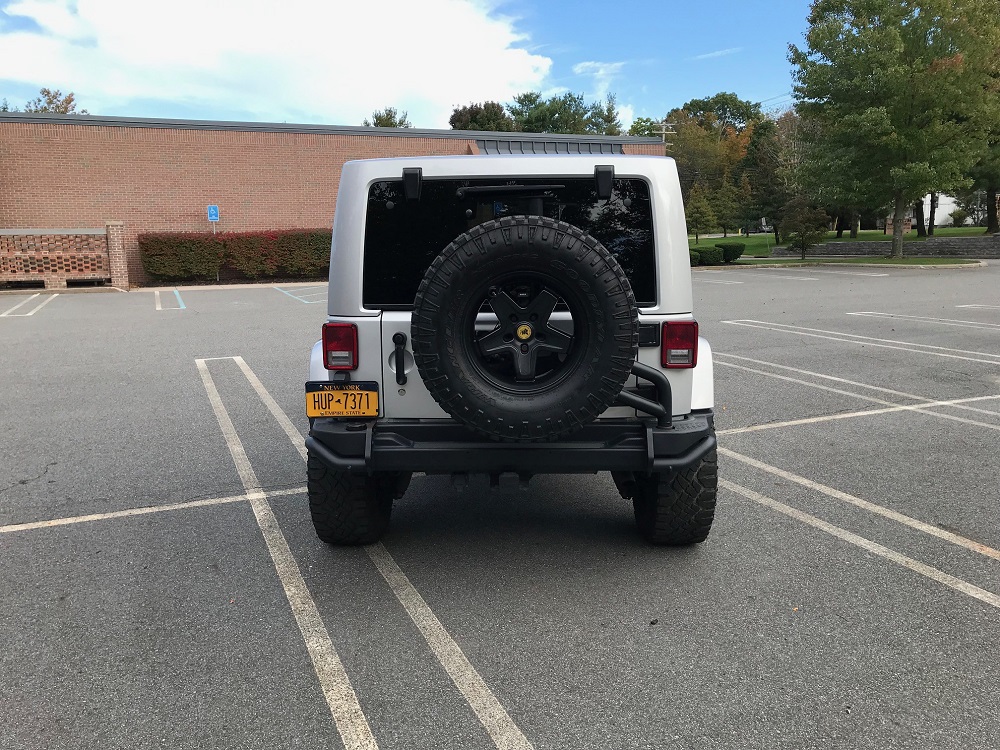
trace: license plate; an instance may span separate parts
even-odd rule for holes
[[[341,383],[319,382],[306,382],[306,413],[308,417],[374,417],[378,415],[379,402],[378,395],[378,384],[374,382]]]

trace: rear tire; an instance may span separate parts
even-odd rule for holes
[[[368,476],[332,470],[310,452],[307,464],[307,485],[311,517],[317,535],[323,542],[336,545],[358,545],[374,543],[382,537],[389,526],[395,486],[395,476],[382,475]]]
[[[708,537],[714,518],[717,493],[717,452],[713,449],[695,465],[681,470],[654,474],[638,480],[633,501],[636,522],[639,533],[645,540],[654,545],[682,546],[703,542]]]

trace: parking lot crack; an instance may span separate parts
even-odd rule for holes
[[[0,494],[14,488],[27,485],[37,481],[45,477],[48,473],[51,467],[57,465],[58,462],[47,463],[41,473],[36,476],[19,480],[16,482],[6,487],[0,488]]]

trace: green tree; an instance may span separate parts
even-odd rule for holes
[[[0,112],[18,111],[17,108],[11,108],[6,98],[0,100]]]
[[[388,107],[382,110],[377,110],[373,112],[370,120],[366,118],[363,122],[364,127],[393,128],[411,128],[412,124],[408,119],[408,114],[405,110],[401,112],[393,107]]]
[[[755,223],[762,218],[768,219],[774,228],[776,243],[780,241],[779,227],[782,216],[782,208],[790,197],[785,176],[786,168],[782,160],[782,148],[777,124],[769,119],[755,125],[750,136],[745,156],[737,166],[737,173],[742,177],[746,177],[751,187],[749,210]]]
[[[581,94],[567,93],[543,99],[540,92],[526,92],[516,96],[507,109],[514,122],[515,130],[534,133],[596,134],[617,135],[622,133],[615,97],[611,94],[602,102],[588,104]]]
[[[587,121],[589,109],[581,95],[569,93],[543,100],[540,92],[526,92],[516,96],[512,105],[508,109],[519,131],[535,133],[552,133],[581,134],[587,132]]]
[[[622,135],[622,127],[620,122],[615,94],[608,94],[604,102],[596,102],[591,105],[587,123],[588,132],[606,135]]]
[[[814,155],[832,167],[827,176],[855,204],[874,206],[892,203],[894,221],[892,256],[902,257],[904,216],[908,205],[931,190],[952,190],[963,185],[965,174],[981,151],[985,132],[1000,100],[1000,29],[997,0],[813,0],[805,47],[789,46],[789,58],[794,66],[794,94],[801,116],[817,125]]]
[[[710,97],[702,99],[694,99],[683,105],[683,109],[698,120],[700,125],[720,132],[729,126],[740,132],[754,122],[764,119],[760,104],[740,99],[735,93],[727,92],[721,92]]]
[[[28,113],[44,113],[77,114],[86,115],[90,113],[86,110],[77,111],[76,106],[75,94],[71,91],[64,96],[60,90],[54,90],[46,88],[41,88],[38,97],[26,103],[24,111]]]
[[[728,167],[722,143],[713,131],[701,126],[696,118],[680,108],[667,114],[667,120],[673,130],[667,154],[675,159],[683,194],[686,198],[695,184],[699,183],[711,190],[719,187]]]
[[[700,235],[718,227],[718,221],[713,211],[705,190],[700,183],[696,183],[691,190],[686,203],[685,210],[688,232],[695,234],[695,244],[699,244]]]
[[[724,237],[728,236],[728,231],[737,229],[741,224],[745,209],[744,204],[749,196],[741,195],[740,189],[727,175],[718,189],[712,192],[710,203],[720,228],[722,228]]]
[[[812,207],[806,198],[797,196],[787,202],[782,209],[781,235],[788,241],[789,248],[799,251],[802,260],[806,260],[806,251],[824,240],[826,236],[830,218],[824,210]]]
[[[984,200],[986,216],[986,233],[991,234],[1000,233],[1000,222],[998,222],[998,194],[1000,194],[1000,129],[991,136],[991,142],[969,174],[974,181],[974,187],[984,192]]]
[[[660,136],[661,123],[648,117],[638,117],[633,120],[628,132],[629,136],[652,137]]]
[[[513,119],[501,103],[490,101],[479,103],[473,103],[466,106],[455,108],[449,120],[450,125],[453,129],[498,132],[509,132],[515,130],[515,124]]]

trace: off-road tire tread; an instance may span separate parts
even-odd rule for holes
[[[655,474],[639,483],[633,502],[637,527],[641,536],[650,543],[656,545],[682,546],[704,542],[708,537],[715,515],[718,480],[717,463],[717,452],[713,449],[696,465],[685,469]]]
[[[374,543],[383,536],[389,525],[393,498],[392,485],[385,477],[352,474],[331,469],[310,453],[307,464],[307,488],[311,516],[317,536],[325,543],[339,545],[360,545]]]

